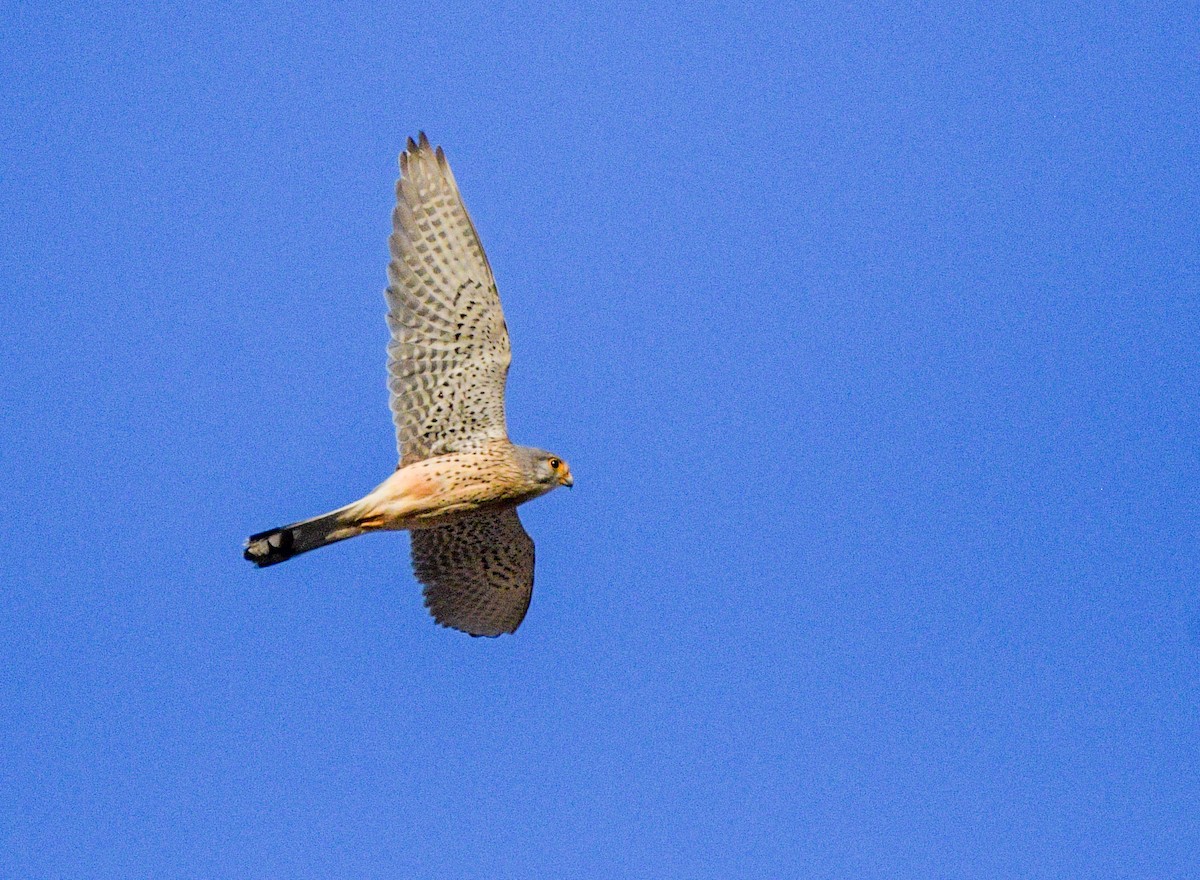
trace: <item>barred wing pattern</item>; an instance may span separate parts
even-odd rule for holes
[[[504,388],[511,355],[508,335],[495,283],[486,257],[441,147],[433,150],[423,132],[415,144],[411,139],[400,159],[401,170],[389,246],[388,324],[393,336],[388,347],[389,390],[401,465],[474,446],[493,439],[507,439],[504,409]]]
[[[411,534],[413,566],[416,576],[425,586],[425,603],[438,623],[478,636],[494,636],[515,631],[523,619],[530,604],[534,575],[534,544],[522,526],[514,507],[499,510],[479,512],[441,526],[413,530]]]

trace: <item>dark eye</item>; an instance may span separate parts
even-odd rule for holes
[[[560,467],[562,463],[560,459],[556,458],[550,458],[548,464],[552,469],[556,470]]]

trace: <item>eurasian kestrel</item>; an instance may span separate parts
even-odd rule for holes
[[[331,513],[251,536],[245,546],[244,558],[265,567],[328,544],[377,530],[410,530],[414,572],[424,586],[425,603],[439,623],[475,635],[493,636],[516,630],[528,610],[534,575],[534,545],[519,521],[516,506],[574,481],[565,460],[544,450],[512,445],[507,435],[503,393],[511,356],[509,338],[492,272],[442,149],[433,150],[423,132],[401,155],[386,294],[391,341],[388,346],[389,392],[400,457],[399,468],[369,495]]]

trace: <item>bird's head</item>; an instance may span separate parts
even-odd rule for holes
[[[526,448],[522,450],[526,472],[530,479],[542,487],[542,491],[548,491],[559,486],[573,487],[573,478],[568,464],[559,456],[544,450]]]

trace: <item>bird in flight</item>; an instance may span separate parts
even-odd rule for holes
[[[504,408],[505,381],[511,358],[509,338],[493,275],[444,153],[422,134],[401,154],[388,267],[388,385],[399,453],[398,469],[365,497],[329,513],[248,537],[243,556],[262,568],[332,543],[373,531],[410,530],[414,573],[424,586],[425,603],[438,623],[479,637],[516,631],[529,607],[534,576],[534,545],[518,518],[516,507],[559,486],[573,486],[571,471],[563,458],[540,449],[514,445],[508,438]]]

